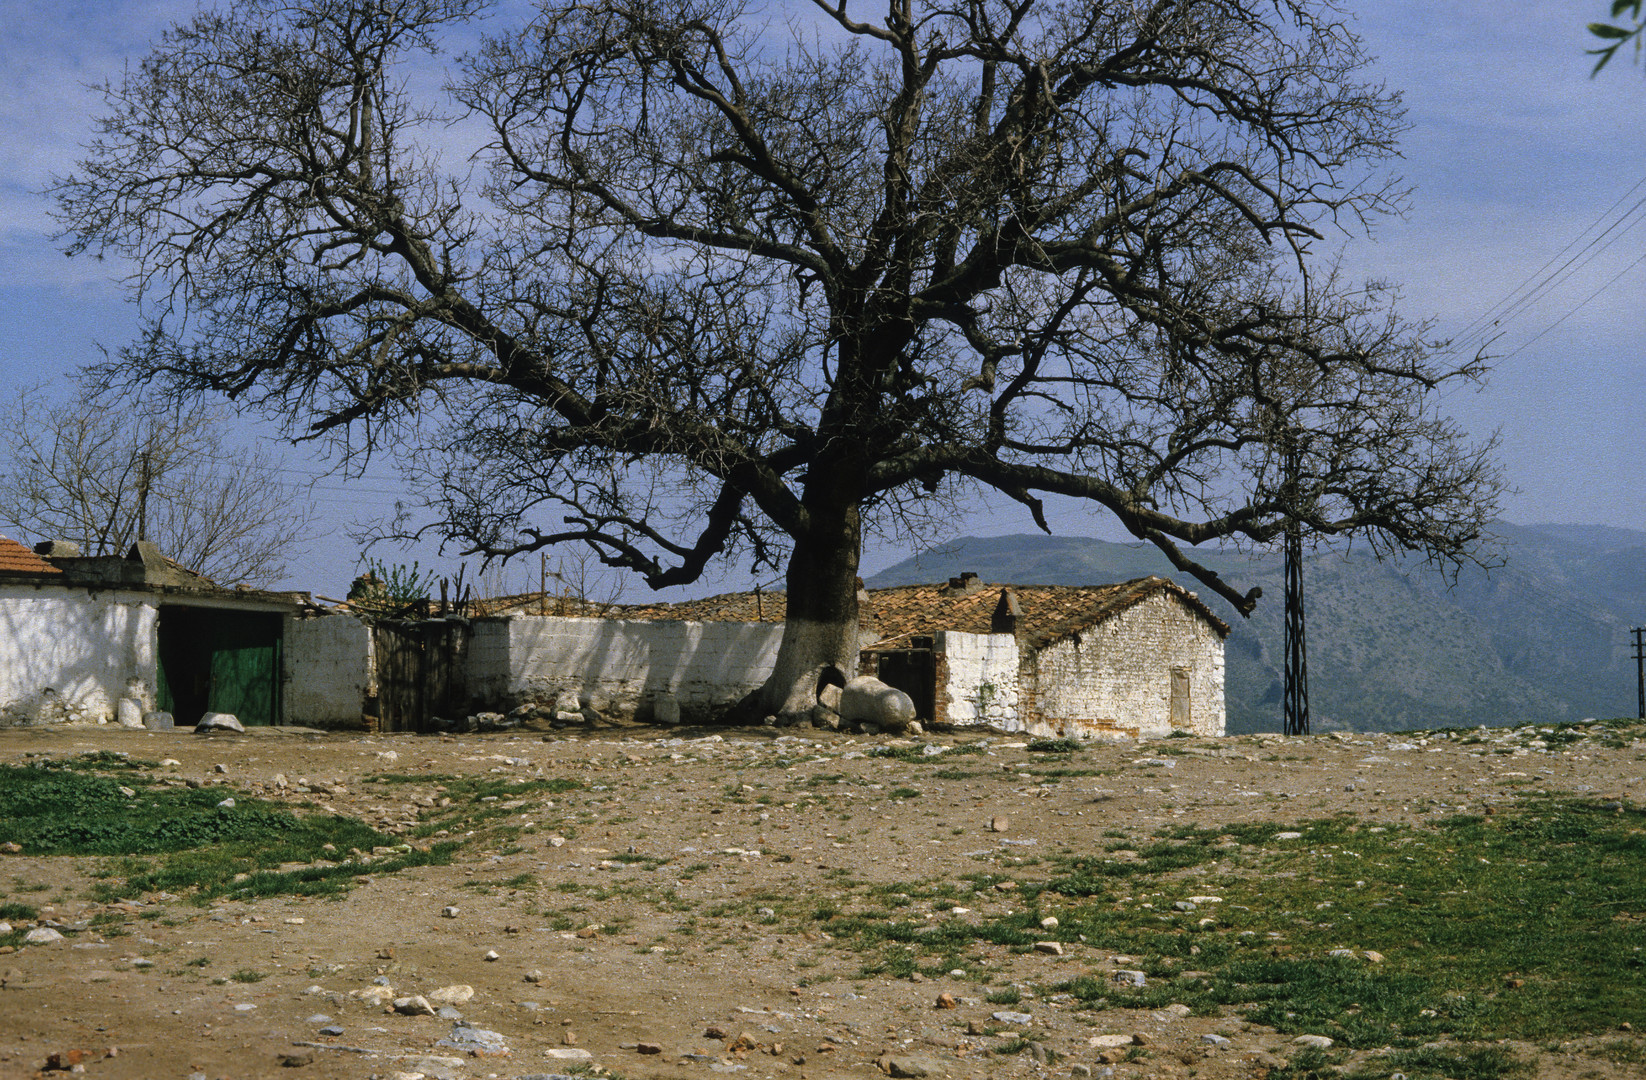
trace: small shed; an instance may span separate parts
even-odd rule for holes
[[[62,722],[103,723],[156,711],[171,713],[179,726],[192,725],[207,711],[230,712],[247,724],[272,724],[284,721],[284,687],[289,676],[284,653],[287,620],[310,602],[305,594],[222,587],[164,557],[152,543],[138,542],[123,556],[81,556],[72,545],[46,542],[33,551],[0,536],[0,726]]]

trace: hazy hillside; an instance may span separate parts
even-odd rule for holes
[[[1603,526],[1498,524],[1504,565],[1490,572],[1467,571],[1453,584],[1423,566],[1379,563],[1361,552],[1322,552],[1309,557],[1304,572],[1309,638],[1311,707],[1317,731],[1339,726],[1386,730],[1420,726],[1504,723],[1634,715],[1635,673],[1627,630],[1646,621],[1646,533]],[[960,539],[900,563],[869,580],[872,586],[938,581],[968,569],[995,583],[1070,584],[1112,582],[1151,573],[1173,576],[1205,598],[1234,629],[1227,645],[1230,731],[1279,729],[1282,569],[1279,556],[1209,555],[1208,563],[1242,588],[1260,585],[1265,595],[1248,621],[1184,575],[1176,574],[1153,547],[1080,538],[1022,535]]]

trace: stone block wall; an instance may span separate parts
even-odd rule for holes
[[[573,692],[583,704],[612,715],[645,715],[654,696],[667,693],[678,699],[684,720],[704,719],[712,708],[731,704],[762,683],[773,667],[783,624],[764,623],[652,621],[524,615],[476,620],[469,648],[469,688],[478,705],[501,711],[526,702],[549,703]]]
[[[1024,662],[1022,677],[1027,701],[1021,701],[1025,730],[1036,735],[1163,737],[1173,732],[1172,703],[1173,670],[1177,668],[1180,687],[1187,690],[1187,719],[1177,726],[1195,735],[1221,736],[1225,728],[1223,640],[1215,629],[1174,596],[1163,591],[1083,632],[1050,644]]]

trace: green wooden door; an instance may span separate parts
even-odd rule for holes
[[[207,711],[232,713],[245,725],[265,725],[279,722],[282,618],[277,614],[166,605],[161,607],[159,625],[159,707],[172,713],[179,726],[193,726]]]

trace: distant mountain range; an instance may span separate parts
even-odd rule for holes
[[[1636,673],[1628,628],[1646,624],[1646,532],[1603,526],[1553,525],[1523,526],[1499,522],[1493,529],[1504,565],[1489,572],[1468,568],[1451,584],[1436,571],[1407,561],[1381,563],[1359,550],[1308,555],[1304,571],[1312,729],[1397,730],[1420,727],[1508,724],[1633,716],[1636,710]],[[873,587],[936,581],[973,570],[988,582],[1031,584],[1092,584],[1160,573],[1197,592],[1233,629],[1227,644],[1228,720],[1231,733],[1280,730],[1283,564],[1278,553],[1253,556],[1226,552],[1200,553],[1208,565],[1242,589],[1261,585],[1263,596],[1249,621],[1169,563],[1150,545],[1039,535],[957,539],[891,567],[867,581]]]

